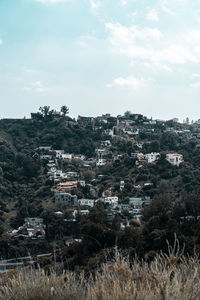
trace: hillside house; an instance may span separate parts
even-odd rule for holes
[[[64,154],[64,150],[54,150],[55,154],[56,154],[56,158],[58,158],[58,159],[62,157],[62,154]]]
[[[184,162],[183,157],[183,155],[182,154],[174,153],[169,153],[167,154],[166,155],[166,160],[170,163],[175,166],[178,166],[178,168],[180,164]]]
[[[83,161],[87,158],[83,155],[81,154],[78,154],[74,155],[73,159],[76,160]]]
[[[66,174],[60,170],[57,170],[56,168],[52,170],[47,173],[50,177],[49,176],[50,180],[55,180],[53,181],[58,182],[65,178]]]
[[[57,190],[61,192],[66,193],[72,191],[72,190],[77,188],[78,182],[76,181],[65,181],[67,182],[62,182],[58,184],[57,185]]]
[[[108,197],[104,198],[104,203],[110,205],[108,206],[112,206],[112,208],[116,208],[118,205],[118,197],[116,196],[114,197]]]
[[[152,163],[160,159],[160,153],[153,152],[151,153],[145,155],[147,156],[145,156],[148,163]]]
[[[60,159],[67,160],[72,160],[73,158],[73,154],[68,153],[64,154],[66,153],[62,154],[61,153]]]
[[[133,209],[137,209],[141,210],[143,205],[143,201],[142,198],[138,198],[132,197],[130,198],[129,199],[129,205],[133,207]]]
[[[150,196],[145,196],[143,200],[143,207],[148,206],[152,203],[152,198],[151,200]]]
[[[77,206],[78,204],[77,196],[76,195],[72,195],[69,193],[59,191],[55,191],[54,195],[55,197],[55,201],[56,205],[62,205],[73,206]]]
[[[122,191],[123,190],[125,186],[125,182],[124,181],[120,181],[120,191]]]
[[[95,200],[89,199],[80,199],[79,198],[78,203],[80,207],[83,206],[87,206],[91,208],[94,207]]]
[[[105,166],[106,164],[106,160],[101,158],[99,158],[96,163],[96,166]]]
[[[24,225],[19,227],[17,230],[13,230],[11,234],[13,237],[17,238],[21,237],[25,238],[38,239],[44,239],[45,237],[45,227],[46,227],[43,223],[43,219],[41,218],[30,218],[30,217],[24,219]]]
[[[128,211],[132,210],[131,209],[130,205],[126,203],[121,203],[123,204],[118,204],[117,209],[118,207],[119,212],[121,212],[125,210]]]
[[[140,152],[135,152],[137,153],[131,153],[131,157],[137,159],[138,161],[142,161],[145,160],[145,154],[144,154]]]

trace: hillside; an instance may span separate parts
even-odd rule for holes
[[[199,134],[200,128],[198,124],[183,124],[172,121],[156,121],[135,113],[112,118],[109,114],[98,117],[80,117],[76,120],[63,113],[56,113],[47,107],[39,112],[31,115],[31,119],[0,119],[0,255],[4,258],[8,258],[52,252],[52,257],[46,261],[40,261],[41,265],[45,266],[53,264],[53,252],[57,251],[59,261],[63,260],[65,267],[73,269],[78,265],[86,269],[93,269],[107,250],[111,251],[115,245],[126,250],[132,256],[153,258],[157,252],[166,251],[166,239],[172,244],[175,232],[181,245],[185,245],[185,255],[200,251],[199,229],[200,203],[200,147]],[[32,226],[25,224],[25,218],[35,218],[44,223]],[[27,227],[29,232],[36,230],[33,236],[27,234]]]

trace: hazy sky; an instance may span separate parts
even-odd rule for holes
[[[48,105],[56,109],[65,104],[69,107],[71,116],[84,115],[97,115],[108,112],[114,115],[122,114],[127,110],[156,118],[168,119],[177,116],[181,120],[188,116],[192,119],[200,119],[200,0],[59,0],[0,0],[0,117],[18,117],[29,116],[30,111],[37,111],[40,106]]]

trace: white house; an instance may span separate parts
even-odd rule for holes
[[[92,199],[79,199],[78,202],[79,206],[88,206],[92,208],[94,206],[94,202],[96,202]]]
[[[67,159],[68,160],[72,160],[73,156],[73,154],[72,154],[66,153],[68,154],[61,154],[60,158],[64,160]]]
[[[184,162],[183,157],[183,155],[176,153],[170,153],[166,154],[166,160],[170,163],[175,166],[178,166],[179,168],[180,163]]]
[[[97,166],[105,166],[106,164],[106,160],[101,158],[97,160],[96,165]]]
[[[122,191],[123,190],[125,186],[125,182],[124,181],[120,181],[120,191]]]
[[[63,153],[64,155],[64,150],[54,150],[54,151],[56,154],[56,158],[61,158],[62,156]]]
[[[146,159],[148,163],[152,163],[158,160],[159,160],[160,156],[160,153],[152,152],[153,153],[146,154]]]
[[[78,214],[85,216],[83,215],[88,215],[89,214],[89,210],[74,210],[72,214],[75,219]]]
[[[132,197],[130,198],[129,199],[129,205],[132,205],[134,209],[141,210],[142,209],[142,205],[143,203],[142,198],[138,198]]]
[[[135,153],[131,153],[131,157],[135,158],[139,161],[141,161],[145,159],[145,155],[142,153],[137,152]]]
[[[113,208],[117,207],[118,203],[118,197],[116,196],[112,197],[107,197],[104,199],[104,203],[108,203],[109,205],[113,206]]]

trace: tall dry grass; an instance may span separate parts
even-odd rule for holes
[[[137,258],[130,264],[129,259],[123,257],[116,251],[115,259],[106,263],[92,276],[88,279],[82,272],[78,277],[76,273],[65,271],[61,275],[57,275],[52,271],[48,276],[42,269],[36,270],[28,270],[20,271],[14,276],[3,281],[0,287],[0,300],[99,300],[140,300],[144,299],[148,300],[152,299],[161,300],[176,300],[200,299],[200,264],[198,258],[187,258],[182,255],[177,247],[169,248],[169,255],[159,254],[152,263],[140,262]]]

